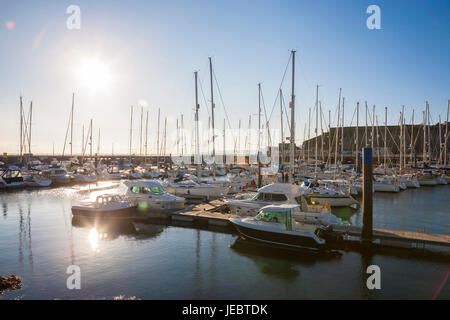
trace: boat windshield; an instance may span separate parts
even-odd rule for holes
[[[261,211],[256,217],[256,219],[260,221],[271,222],[276,222],[285,223],[286,221],[286,212],[279,212],[265,211]]]
[[[131,191],[134,193],[152,194],[159,195],[166,194],[167,192],[164,187],[160,186],[151,187],[149,188],[145,187],[133,186],[132,188],[131,186]]]
[[[264,193],[260,192],[252,198],[252,200],[257,201],[267,201],[271,202],[286,201],[288,200],[286,196],[287,195],[282,194],[266,193]]]

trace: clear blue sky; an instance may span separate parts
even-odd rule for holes
[[[389,123],[397,124],[401,105],[405,105],[407,122],[411,120],[412,109],[416,109],[416,123],[420,122],[426,99],[430,104],[433,121],[437,121],[438,115],[445,119],[450,90],[450,1],[444,1],[236,1],[18,1],[1,0],[0,5],[0,107],[2,124],[0,128],[0,152],[17,153],[19,142],[19,94],[23,95],[26,108],[33,99],[34,108],[32,152],[39,153],[51,152],[54,141],[57,154],[61,152],[70,111],[71,93],[76,91],[74,145],[76,153],[81,150],[81,129],[93,117],[95,141],[100,127],[103,152],[110,152],[113,141],[116,153],[128,151],[130,105],[135,106],[133,140],[138,143],[139,104],[144,102],[150,115],[149,143],[151,153],[155,148],[157,108],[161,108],[161,118],[168,117],[168,135],[174,137],[176,117],[185,114],[185,127],[190,130],[193,123],[193,71],[198,70],[205,94],[209,100],[208,69],[208,56],[212,56],[215,71],[232,126],[236,129],[240,118],[244,132],[247,128],[249,114],[253,114],[253,127],[257,122],[257,83],[261,81],[267,112],[272,108],[291,49],[297,49],[296,87],[297,103],[297,140],[301,142],[309,108],[314,106],[315,85],[320,84],[320,98],[326,119],[330,109],[334,120],[339,87],[346,99],[346,125],[350,124],[357,100],[375,106],[380,122],[383,118],[384,106],[389,108]],[[80,83],[78,72],[83,61],[92,59],[106,65],[111,79],[103,88],[94,90]],[[381,30],[369,30],[366,26],[366,7],[376,3],[381,9]],[[81,30],[66,29],[66,7],[76,3],[81,9]],[[216,127],[223,128],[224,112],[216,91]],[[271,127],[279,128],[278,104],[271,119]],[[201,96],[201,120],[206,125],[208,114]],[[283,86],[288,101],[290,78],[288,73]],[[173,140],[167,142],[167,150],[174,151]],[[136,143],[133,152],[140,152]]]

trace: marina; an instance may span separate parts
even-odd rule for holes
[[[450,300],[450,112],[448,60],[448,42],[440,40],[448,24],[446,3],[421,3],[409,10],[396,3],[383,4],[383,29],[378,5],[293,2],[269,3],[166,3],[134,1],[127,4],[82,1],[65,9],[66,19],[63,30],[55,26],[64,20],[56,14],[60,5],[48,4],[48,10],[37,10],[32,24],[20,5],[9,4],[0,36],[8,44],[0,54],[5,66],[5,80],[0,82],[0,111],[3,124],[0,128],[0,305],[2,300],[232,300],[338,300],[405,299]],[[238,316],[239,305],[207,306],[191,303],[183,306],[187,313],[220,315],[224,310]],[[392,20],[393,13],[426,12],[430,17]],[[414,36],[402,27],[413,20],[423,27]],[[255,14],[259,21],[246,21]]]

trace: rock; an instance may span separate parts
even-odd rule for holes
[[[22,285],[22,282],[20,278],[16,275],[12,275],[8,276],[0,276],[0,294],[7,290],[11,291],[13,290],[17,290],[21,289]]]

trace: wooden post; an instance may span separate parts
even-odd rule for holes
[[[363,226],[362,230],[361,239],[364,242],[372,242],[373,212],[373,195],[372,166],[373,162],[372,155],[372,148],[363,148]]]

